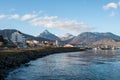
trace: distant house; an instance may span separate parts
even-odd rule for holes
[[[35,40],[27,40],[26,42],[29,47],[34,47],[39,44],[39,41]]]
[[[33,44],[31,43],[35,44],[38,44],[40,42],[36,40],[28,40],[25,42]]]
[[[74,47],[74,45],[70,44],[65,44],[64,47]]]
[[[25,47],[26,45],[25,44],[26,40],[25,42],[25,38],[21,33],[17,32],[13,32],[15,33],[12,33],[11,40],[13,43],[19,47]]]

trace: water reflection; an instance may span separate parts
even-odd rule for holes
[[[20,68],[15,70],[9,74],[9,76],[5,79],[8,80],[119,80],[120,76],[120,51],[118,50],[114,51],[108,50],[100,50],[96,51],[92,50],[91,51],[79,52],[74,52],[58,54],[51,55],[43,58],[38,59],[34,61],[32,61],[28,64],[32,64],[30,66],[26,67],[20,67]]]

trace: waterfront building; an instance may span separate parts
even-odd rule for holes
[[[39,43],[39,41],[35,40],[27,40],[26,43],[27,43],[29,47],[36,47]]]
[[[74,47],[74,45],[70,44],[65,44],[64,47]]]
[[[11,41],[18,47],[24,47],[22,48],[26,47],[26,40],[24,36],[19,32],[15,32],[13,33],[12,33],[11,37]]]
[[[56,47],[63,47],[65,43],[62,41],[60,41],[56,40],[55,43]]]

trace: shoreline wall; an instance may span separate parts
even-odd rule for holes
[[[0,51],[0,80],[4,80],[4,79],[10,71],[17,67],[18,67],[22,64],[28,63],[29,61],[34,60],[38,58],[40,58],[44,56],[46,56],[52,54],[60,53],[65,52],[70,52],[81,51],[80,48],[73,47],[71,48],[66,48],[60,47],[62,48],[44,48],[40,49],[42,48],[38,49],[30,49],[28,50],[24,49],[18,50],[14,50],[14,49],[7,52],[8,51],[4,52],[6,51]]]

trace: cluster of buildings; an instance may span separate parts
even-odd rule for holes
[[[8,43],[7,43],[6,47],[11,47],[24,48],[35,47],[33,48],[40,47],[87,47],[88,48],[88,45],[88,44],[78,43],[80,44],[67,44],[63,42],[65,41],[59,41],[57,40],[53,42],[46,41],[42,41],[40,42],[36,40],[32,39],[34,40],[28,39],[19,32],[17,31],[18,32],[13,32],[10,38],[11,39],[7,39]],[[2,36],[0,36],[0,47],[3,46],[5,41],[4,41]],[[90,45],[89,48],[90,46],[92,49],[93,45],[92,47]],[[91,45],[93,44],[90,44]]]
[[[24,35],[19,32],[16,32],[12,33],[10,40],[9,38],[7,45],[8,44],[10,45],[9,46],[13,46],[11,47],[15,46],[14,47],[22,48],[35,47],[75,47],[71,44],[66,44],[62,41],[55,40],[57,41],[53,42],[45,41],[40,42],[36,40],[29,40],[23,36]],[[0,41],[0,45],[2,45],[2,41]],[[10,42],[12,42],[12,44],[10,44],[8,43]],[[8,46],[7,46],[7,47],[8,47]]]
[[[14,32],[13,34],[12,32],[11,39],[11,40],[14,44],[15,45],[18,47],[24,47],[22,48],[27,47],[26,44],[26,40],[24,36],[18,32]]]
[[[79,47],[90,48],[88,47],[93,48],[98,48],[98,46],[98,44],[100,48],[106,48],[104,49],[109,48],[113,48],[113,46],[114,46],[119,47],[115,45],[119,45],[118,44],[118,41],[117,43],[114,41],[110,42],[112,41],[104,41],[106,45],[101,45],[101,43],[99,42],[97,42],[93,44],[87,44],[83,43],[75,44],[67,44],[63,42],[65,41],[59,41],[57,40],[53,42],[46,41],[42,41],[40,42],[36,40],[32,39],[34,40],[28,39],[19,32],[17,31],[18,32],[13,32],[11,35],[10,39],[5,39],[7,40],[7,44],[6,47],[11,47],[24,48],[35,47],[33,48],[40,47]],[[6,42],[3,37],[3,36],[0,35],[0,47],[4,47],[2,46],[6,44],[5,42]],[[112,43],[113,43],[115,44],[113,45]],[[112,45],[110,46],[111,43]],[[108,43],[109,45],[107,45]],[[95,46],[96,44],[97,46]],[[103,41],[102,42],[103,44]]]

